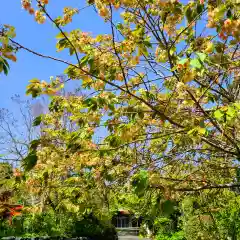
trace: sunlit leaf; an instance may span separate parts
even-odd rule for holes
[[[40,115],[39,116],[35,118],[33,122],[33,126],[39,126],[40,125],[42,121],[42,117],[44,116]]]

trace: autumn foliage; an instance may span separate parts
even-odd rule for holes
[[[167,200],[179,200],[185,193],[216,189],[227,189],[239,186],[238,180],[240,152],[239,117],[240,106],[239,89],[239,59],[240,21],[238,1],[211,1],[143,0],[89,0],[86,7],[93,8],[111,30],[110,34],[97,35],[76,29],[71,31],[66,31],[65,26],[71,23],[81,12],[78,8],[65,7],[61,16],[54,18],[50,10],[51,0],[37,0],[37,6],[30,1],[22,0],[22,6],[26,12],[35,16],[35,20],[40,24],[52,24],[60,31],[56,37],[56,52],[68,51],[71,61],[33,51],[16,40],[13,27],[3,26],[1,33],[0,63],[1,69],[6,75],[9,68],[8,59],[16,61],[15,52],[26,51],[39,57],[47,58],[62,63],[65,68],[60,77],[51,77],[48,82],[37,78],[31,79],[26,92],[34,98],[43,95],[51,96],[49,112],[36,118],[34,124],[41,127],[41,137],[33,141],[29,148],[29,153],[23,160],[22,167],[31,172],[27,181],[34,194],[40,194],[43,189],[65,186],[81,186],[85,204],[90,203],[97,207],[108,207],[113,192],[123,188],[134,190],[137,194],[144,195],[144,191],[156,191]],[[81,93],[66,95],[62,94],[68,81],[79,81]],[[89,188],[94,196],[101,196],[97,202],[86,193]],[[74,211],[79,211],[81,205],[77,209],[73,206]],[[72,177],[75,173],[79,177]]]

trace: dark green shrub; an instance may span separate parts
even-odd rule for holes
[[[75,221],[70,228],[67,233],[69,235],[70,233],[72,237],[87,237],[90,239],[95,240],[113,240],[117,239],[117,232],[114,226],[109,223],[102,221],[98,220],[95,216],[89,215],[80,220]]]
[[[96,240],[113,240],[117,239],[117,232],[114,226],[109,223],[102,221],[98,220],[98,219],[91,215],[90,216],[84,217],[84,219],[76,221],[71,227],[72,228],[67,231],[70,231],[72,237],[80,237],[80,236],[84,237],[88,237],[89,239]]]
[[[4,221],[0,222],[0,238],[9,236],[26,237],[38,237],[47,236],[53,239],[59,239],[59,236],[71,238],[72,237],[86,237],[91,240],[117,240],[117,233],[115,227],[109,223],[105,221],[101,221],[92,215],[88,215],[81,219],[71,217],[67,214],[54,214],[54,212],[49,212],[47,213],[42,213],[31,215],[24,215],[13,220],[13,225],[10,226],[8,222]]]

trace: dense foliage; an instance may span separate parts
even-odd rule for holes
[[[11,226],[5,221],[1,221],[0,224],[1,230],[0,237],[12,236],[23,237],[73,237],[71,238],[80,237],[85,237],[92,240],[113,240],[117,239],[117,234],[115,228],[110,224],[106,222],[100,221],[93,217],[89,215],[82,218],[77,218],[66,212],[63,214],[57,214],[52,211],[48,211],[47,213],[25,214],[20,217],[14,218]]]
[[[8,60],[16,61],[17,51],[23,51],[62,63],[66,67],[61,76],[51,77],[49,82],[36,78],[32,79],[27,87],[27,94],[34,98],[44,95],[50,96],[49,113],[39,115],[33,122],[34,126],[41,129],[41,135],[28,145],[28,153],[22,157],[16,188],[18,193],[29,206],[28,211],[34,213],[45,213],[51,211],[60,213],[71,212],[81,218],[87,213],[92,213],[98,219],[109,220],[120,206],[127,207],[143,218],[146,225],[158,239],[217,239],[238,238],[239,195],[238,197],[240,148],[239,121],[240,102],[239,97],[239,76],[240,5],[238,1],[232,0],[223,1],[133,0],[88,0],[85,7],[92,7],[110,29],[110,34],[95,35],[76,29],[67,32],[66,26],[76,19],[80,9],[69,7],[65,7],[61,16],[54,18],[49,7],[58,4],[47,0],[22,0],[22,7],[40,24],[53,24],[58,30],[56,46],[57,51],[69,51],[69,61],[58,57],[45,55],[30,49],[17,41],[14,27],[7,25],[2,26],[0,37],[0,71],[7,74],[9,70]],[[79,81],[81,91],[75,94],[63,94],[67,81]]]

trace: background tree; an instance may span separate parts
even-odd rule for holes
[[[4,163],[8,161],[16,166],[14,167],[19,166],[20,161],[24,159],[27,155],[30,142],[40,136],[39,128],[34,127],[33,124],[34,118],[42,113],[47,110],[47,108],[43,101],[22,100],[20,96],[16,95],[12,98],[13,106],[18,110],[13,110],[2,108],[0,112],[0,129],[1,159]]]

